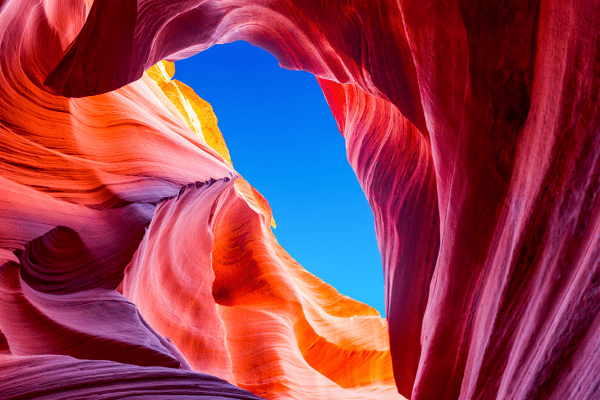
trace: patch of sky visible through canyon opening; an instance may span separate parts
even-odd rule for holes
[[[244,42],[236,42],[231,44],[217,45],[193,57],[176,62],[175,78],[191,86],[199,96],[211,104],[231,155],[234,168],[269,201],[277,227],[274,231],[278,241],[302,266],[334,287],[341,293],[375,307],[385,316],[382,266],[375,236],[372,212],[346,157],[344,141],[315,77],[307,72],[291,71],[280,68],[277,59],[265,51]]]

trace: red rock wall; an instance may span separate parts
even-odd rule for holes
[[[186,1],[165,4],[154,1],[97,1],[87,7],[77,1],[7,1],[1,6],[0,125],[7,144],[0,148],[2,174],[0,242],[4,259],[1,328],[11,349],[14,340],[8,310],[16,296],[27,296],[17,281],[15,251],[59,225],[71,228],[90,254],[112,273],[111,290],[125,273],[120,290],[137,304],[144,318],[175,343],[195,369],[202,368],[266,397],[366,396],[372,387],[389,387],[389,367],[377,360],[384,344],[372,339],[379,320],[366,308],[350,301],[337,309],[338,295],[304,272],[278,247],[268,228],[269,207],[243,183],[225,184],[223,178],[236,178],[229,164],[187,129],[139,77],[159,60],[184,58],[217,43],[243,39],[273,52],[285,67],[303,69],[316,74],[346,142],[349,160],[374,212],[377,236],[384,266],[391,360],[399,393],[413,399],[600,399],[600,344],[599,147],[600,6],[593,0],[413,1]],[[182,283],[180,293],[152,277],[186,270],[187,259],[204,265],[211,259],[213,269]],[[155,215],[170,215],[188,235],[174,237],[169,224],[152,218],[155,204],[192,182],[207,182],[212,177],[216,183],[160,203]],[[174,323],[183,305],[197,303],[207,307],[208,325]],[[361,343],[360,350],[349,350],[345,336],[356,330],[350,315],[363,315],[369,328],[350,339]],[[194,358],[181,332],[189,332],[201,347],[211,340],[210,356]],[[193,204],[224,185],[210,209]],[[89,288],[77,276],[55,284],[80,290]],[[198,208],[198,230],[183,217],[186,207]],[[368,353],[370,376],[352,361]],[[191,237],[207,242],[189,251]],[[153,350],[177,359],[174,349]],[[126,271],[122,271],[136,247],[138,251]],[[332,366],[352,365],[346,374]],[[332,322],[343,317],[341,332]],[[43,273],[51,268],[45,264],[34,269]],[[248,315],[254,323],[239,324]],[[21,271],[21,282],[31,285]]]
[[[372,308],[346,297],[303,269],[279,246],[270,229],[271,213],[267,201],[234,171],[210,107],[183,84],[170,80],[169,65],[161,64],[143,78],[111,92],[82,98],[66,98],[42,84],[83,25],[89,5],[79,2],[28,2],[6,2],[0,11],[0,66],[0,124],[5,140],[0,150],[2,188],[0,192],[0,239],[2,262],[0,268],[0,398],[71,398],[76,397],[109,398],[150,394],[165,398],[212,395],[233,398],[356,399],[401,399],[395,387],[386,321]],[[112,63],[106,59],[83,74]],[[120,48],[112,46],[115,58]]]

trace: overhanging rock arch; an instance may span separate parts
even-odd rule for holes
[[[48,53],[34,57],[36,68],[24,67],[30,90],[42,104],[52,102],[58,127],[66,110],[73,120],[73,131],[83,133],[87,115],[102,112],[102,99],[57,99],[42,90],[42,82],[66,96],[77,97],[104,93],[133,107],[136,87],[109,92],[140,78],[144,71],[163,58],[187,56],[221,40],[245,39],[276,54],[284,66],[305,69],[317,75],[347,142],[349,159],[373,207],[384,264],[391,350],[396,381],[401,394],[417,399],[496,398],[593,398],[598,396],[598,260],[598,85],[598,5],[592,1],[506,1],[501,3],[407,1],[329,2],[282,1],[248,5],[236,1],[181,2],[162,9],[153,1],[123,2],[95,1],[79,35],[85,12],[81,6],[72,6],[73,22],[59,13],[59,6],[26,4],[30,19],[11,18],[17,11],[14,2],[5,2],[0,15],[11,33],[28,28],[50,36],[52,50],[61,49],[76,40],[53,71],[58,56]],[[83,147],[87,157],[61,157],[61,169],[85,166],[90,174],[78,172],[51,187],[32,188],[31,176],[7,167],[5,197],[16,207],[8,192],[39,199],[35,191],[44,193],[42,206],[52,210],[55,201],[70,200],[60,213],[15,238],[8,235],[4,249],[32,240],[68,217],[79,223],[90,216],[76,205],[92,202],[98,208],[107,208],[114,196],[135,204],[153,204],[191,181],[185,162],[164,159],[160,173],[128,161],[118,166],[124,171],[136,171],[140,178],[105,184],[116,169],[97,166],[106,160],[107,149]],[[119,140],[119,145],[136,149],[148,158],[153,151],[171,151],[174,147],[150,129],[150,121],[188,135],[171,122],[155,117],[156,107],[147,101],[137,112],[149,120],[137,136]],[[3,54],[3,64],[19,71],[19,60],[30,60],[39,39],[28,38],[15,56]],[[7,133],[21,137],[23,131],[36,132],[31,123],[10,115],[10,103],[1,123]],[[232,175],[218,158],[208,159],[213,172],[199,181]],[[5,74],[1,93],[5,99],[18,78],[18,74]],[[93,198],[73,190],[73,181],[97,189]],[[193,153],[184,141],[176,141],[177,153]],[[19,212],[32,220],[37,210],[29,205]],[[2,41],[15,46],[14,37],[5,32]],[[125,190],[136,185],[153,190]],[[26,139],[36,141],[40,135],[29,134]]]

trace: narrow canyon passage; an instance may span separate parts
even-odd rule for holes
[[[323,94],[314,77],[306,72],[290,71],[280,68],[276,59],[265,51],[244,42],[237,42],[230,44],[218,45],[190,58],[176,62],[174,78],[192,87],[197,94],[212,106],[236,171],[249,181],[269,201],[278,227],[273,231],[278,241],[299,263],[342,293],[372,306],[385,316],[382,266],[373,226],[373,216],[368,203],[346,158],[345,144]]]
[[[600,400],[600,34],[600,4],[594,0],[505,0],[501,1],[375,0],[308,1],[186,0],[167,3],[153,0],[0,0],[0,327],[0,398],[121,398],[125,397],[270,399],[553,400]],[[188,87],[174,80],[174,63],[214,47],[242,40],[270,52],[284,68],[314,74],[344,140],[349,163],[371,208],[383,275],[384,320],[373,307],[341,294],[301,266],[275,239],[271,223],[278,213],[242,170],[239,175],[226,146],[228,117],[218,115]],[[215,121],[222,117],[223,135]],[[264,161],[270,155],[250,154]]]

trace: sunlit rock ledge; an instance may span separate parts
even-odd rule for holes
[[[600,224],[599,220],[600,158],[600,3],[590,0],[431,1],[427,0],[270,1],[220,0],[209,1],[5,0],[0,2],[0,398],[120,398],[131,396],[163,398],[372,399],[600,399]],[[218,44],[242,39],[272,52],[284,67],[315,73],[346,143],[348,157],[372,209],[384,269],[387,322],[372,308],[342,295],[296,263],[277,242],[271,230],[273,216],[266,199],[236,172],[212,109],[186,85],[173,80],[173,62]]]

